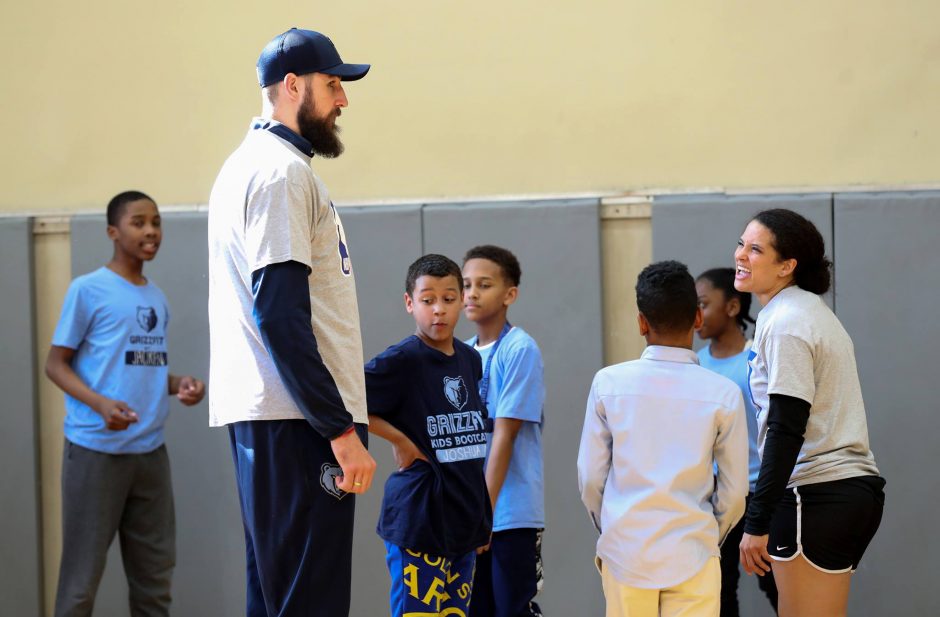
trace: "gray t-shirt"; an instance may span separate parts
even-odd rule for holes
[[[209,298],[210,354],[209,404],[210,426],[220,426],[239,421],[297,419],[304,417],[285,387],[263,343],[252,312],[251,273],[271,264],[295,260],[310,268],[309,285],[313,330],[320,354],[337,387],[347,409],[356,423],[367,423],[362,345],[355,283],[342,224],[325,187],[310,167],[311,158],[268,130],[252,129],[222,168],[211,193],[209,205]]]
[[[809,401],[811,408],[804,441],[788,486],[798,486],[879,473],[869,446],[867,423],[852,341],[837,318],[819,296],[792,285],[778,293],[759,313],[749,359],[749,379],[750,393],[758,414],[758,441],[761,455],[766,437],[769,396],[776,393]]]

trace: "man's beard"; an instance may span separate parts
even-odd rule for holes
[[[312,95],[312,90],[308,89],[305,98],[298,111],[297,120],[300,134],[311,143],[313,152],[325,158],[336,158],[343,152],[344,147],[338,135],[340,128],[332,123],[340,112],[338,108],[331,114],[325,118],[318,117]]]

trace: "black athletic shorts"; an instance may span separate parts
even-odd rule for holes
[[[777,561],[790,561],[801,553],[808,562],[819,570],[830,573],[843,573],[855,570],[880,524],[885,498],[883,490],[886,480],[877,476],[862,476],[789,488],[775,510],[769,535],[768,552]]]

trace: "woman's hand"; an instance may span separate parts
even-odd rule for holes
[[[755,574],[762,576],[771,571],[771,563],[772,559],[767,549],[769,535],[754,536],[744,532],[739,548],[740,561],[747,574]]]

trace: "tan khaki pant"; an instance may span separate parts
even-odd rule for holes
[[[621,584],[615,579],[607,568],[601,567],[602,582],[606,601],[606,617],[718,617],[720,610],[720,591],[721,577],[718,557],[712,557],[697,574],[690,579],[673,587],[662,589],[642,589]]]

